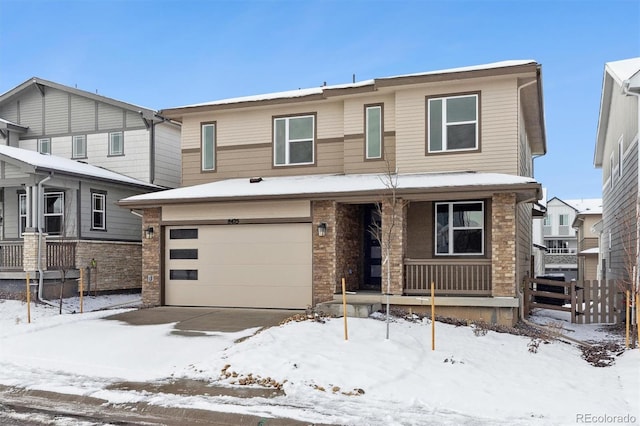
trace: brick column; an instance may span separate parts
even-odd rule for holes
[[[313,305],[323,302],[332,300],[335,291],[337,280],[337,268],[336,241],[337,237],[336,216],[337,203],[334,201],[314,201],[312,204],[312,217],[313,265]],[[322,237],[318,236],[317,227],[322,222],[327,223],[327,231],[326,235]]]
[[[395,210],[391,200],[385,199],[382,203],[382,216],[381,220],[383,241],[382,242],[382,254],[383,260],[381,286],[382,294],[387,292],[387,272],[390,267],[391,278],[390,293],[396,295],[403,295],[404,273],[403,260],[406,244],[406,206],[403,199],[396,199],[395,206]],[[390,249],[390,257],[388,263],[384,263],[387,247]],[[385,240],[386,236],[390,236],[391,243],[389,247]]]
[[[515,297],[516,293],[516,198],[514,193],[499,193],[492,196],[492,217],[491,221],[492,231],[491,243],[492,257],[492,296]]]
[[[160,226],[161,208],[144,209],[142,224],[142,301],[144,306],[159,306],[161,302],[161,238],[162,238]],[[149,239],[145,238],[145,230],[152,226],[154,230],[153,238]]]
[[[38,245],[39,235],[36,231],[28,230],[23,233],[23,270],[26,272],[34,272],[38,271]],[[42,244],[40,256],[40,267],[43,271],[47,269],[46,242],[47,234],[42,233]]]

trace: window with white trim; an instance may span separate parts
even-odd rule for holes
[[[51,139],[49,138],[43,138],[38,140],[38,151],[42,154],[51,154]]]
[[[623,140],[623,136],[621,136],[618,142],[618,176],[620,177],[622,176],[623,168],[624,147]]]
[[[558,217],[558,222],[559,230],[558,228],[559,235],[569,235],[570,231],[569,216],[568,214],[560,214]]]
[[[102,192],[92,192],[91,195],[92,216],[91,229],[94,230],[106,230],[106,193]]]
[[[435,226],[436,255],[482,255],[484,252],[484,202],[480,201],[462,201],[458,202],[435,203]]]
[[[44,232],[50,235],[61,235],[63,230],[62,228],[64,223],[64,192],[50,192],[44,194]]]
[[[109,146],[108,155],[113,156],[124,155],[123,132],[119,131],[117,132],[109,132]]]
[[[215,123],[206,123],[201,125],[201,148],[202,164],[201,166],[203,171],[214,171],[216,163],[216,134]]]
[[[27,201],[26,194],[22,193],[24,194],[19,194],[19,235],[22,236],[26,229],[27,217],[28,212],[27,205]]]
[[[370,106],[367,106],[365,110],[365,127],[366,159],[378,159],[382,158],[382,150],[383,124],[382,105],[374,105]]]
[[[84,158],[88,157],[87,156],[87,144],[86,135],[74,135],[72,139],[72,159]]]
[[[304,115],[302,116],[297,116],[274,118],[274,166],[280,166],[293,165],[314,164],[315,124],[315,115]]]
[[[466,94],[446,97],[435,97],[427,99],[427,153],[458,151],[479,150],[479,94]]]

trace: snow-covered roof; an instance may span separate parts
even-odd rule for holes
[[[580,251],[579,254],[583,255],[588,254],[599,254],[599,248],[597,247],[593,247],[595,248],[591,248]]]
[[[4,119],[0,117],[0,128],[5,128],[8,126],[10,126],[25,129],[25,130],[28,128],[17,123]]]
[[[494,69],[501,68],[519,66],[530,64],[536,64],[536,60],[510,60],[480,65],[438,70],[434,71],[400,75],[366,80],[358,82],[335,85],[319,86],[317,87],[263,94],[252,96],[237,97],[202,103],[194,104],[172,108],[170,109],[190,108],[195,107],[221,105],[245,102],[251,102],[278,99],[294,98],[321,94],[327,90],[355,88],[375,85],[376,81],[388,80],[409,77],[416,77],[432,75],[445,74]]]
[[[626,80],[628,80],[632,77],[640,72],[640,57],[639,57],[605,63],[605,70],[615,79],[619,86]]]
[[[151,190],[156,190],[161,188],[161,187],[136,179],[112,171],[104,168],[73,160],[56,156],[42,154],[38,152],[4,145],[0,145],[0,159],[12,159],[29,166],[33,167],[36,171],[51,172],[111,182],[145,187]]]
[[[244,198],[294,197],[301,196],[317,197],[323,195],[337,196],[358,193],[380,193],[389,189],[389,177],[385,174],[335,174],[331,175],[310,175],[279,177],[266,177],[253,184],[249,178],[238,178],[179,188],[152,193],[133,196],[120,201],[122,205],[127,205],[197,201],[211,201]],[[531,185],[539,185],[533,178],[494,173],[454,172],[443,173],[401,174],[397,176],[396,190],[403,191],[465,188],[477,188]]]
[[[602,198],[594,198],[592,199],[578,199],[562,200],[567,204],[574,208],[578,214],[602,214]]]
[[[94,93],[57,83],[37,77],[32,77],[21,84],[1,94],[0,95],[0,102],[13,96],[28,87],[35,84],[36,85],[46,86],[102,102],[139,113],[147,119],[154,119],[161,120],[157,117],[155,109],[153,109],[121,101],[111,98]]]

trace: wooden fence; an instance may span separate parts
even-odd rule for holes
[[[621,314],[618,308],[619,294],[615,281],[611,280],[606,282],[597,280],[580,282],[573,281],[567,282],[536,278],[526,278],[525,283],[525,313],[529,313],[535,308],[548,309],[569,312],[571,316],[571,322],[580,324],[601,323],[616,323],[620,321]]]

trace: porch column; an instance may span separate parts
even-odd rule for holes
[[[395,206],[395,210],[392,200],[384,199],[382,202],[382,214],[381,221],[383,241],[381,245],[383,262],[382,268],[381,287],[382,293],[387,293],[388,289],[391,294],[398,295],[403,295],[404,279],[404,272],[403,261],[406,245],[406,216],[407,210],[406,203],[401,199],[396,199]],[[385,259],[387,246],[390,250],[389,262],[384,263]],[[388,269],[391,277],[390,290],[387,286]],[[390,235],[390,247],[384,239]]]
[[[142,224],[142,302],[144,306],[157,306],[161,305],[161,241],[162,235],[160,227],[161,208],[149,208],[144,210]],[[145,230],[152,226],[154,231],[152,238],[146,238]]]
[[[332,300],[335,290],[337,282],[337,255],[336,246],[337,236],[336,217],[337,203],[334,201],[324,201],[314,201],[312,204],[312,231],[313,235],[312,239],[313,245],[313,280],[312,297],[314,306],[319,303]],[[320,223],[327,223],[326,235],[319,237],[317,228]]]
[[[492,267],[492,296],[497,297],[516,297],[516,197],[514,193],[499,193],[492,196],[492,215],[491,224],[492,228],[491,239]]]
[[[28,228],[23,234],[23,270],[26,272],[38,272],[38,246],[39,234],[32,228]],[[40,255],[40,267],[43,271],[47,269],[47,261],[46,238],[47,234],[42,233],[42,243]],[[35,276],[30,278],[36,278]]]

